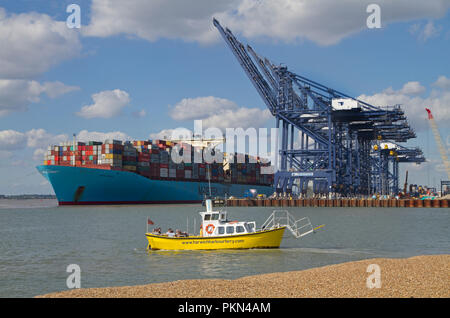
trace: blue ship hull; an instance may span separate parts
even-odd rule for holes
[[[51,183],[60,205],[121,204],[150,204],[173,203],[194,203],[201,202],[206,194],[209,194],[208,182],[150,179],[132,172],[65,166],[42,165],[37,167],[38,171]],[[243,197],[245,192],[249,189],[256,189],[258,194],[270,195],[274,192],[271,186],[241,184],[219,183],[211,182],[211,196],[228,196]]]

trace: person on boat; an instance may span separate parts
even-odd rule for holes
[[[153,231],[153,234],[160,235],[161,233],[161,229],[159,226],[157,229],[156,227]]]
[[[173,231],[170,227],[166,233],[167,236],[170,237],[174,237],[175,235],[174,231]]]
[[[175,237],[188,237],[188,233],[186,232],[182,232],[181,230],[177,229],[176,232]]]

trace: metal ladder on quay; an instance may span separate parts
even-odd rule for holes
[[[286,210],[274,210],[273,212],[264,223],[261,228],[261,230],[278,228],[284,226],[292,233],[295,238],[300,238],[314,232],[314,229],[308,217],[304,217],[297,220]]]

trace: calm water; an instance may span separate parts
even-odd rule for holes
[[[67,269],[68,264],[78,264],[81,268],[81,284],[82,288],[143,284],[184,279],[205,278],[220,278],[233,279],[243,276],[273,272],[298,270],[355,260],[378,257],[406,257],[424,254],[450,254],[450,209],[429,209],[313,208],[289,208],[290,212],[298,218],[308,216],[314,225],[326,224],[324,228],[313,234],[298,240],[286,232],[280,249],[223,251],[147,251],[145,233],[147,216],[165,231],[167,227],[186,229],[188,217],[190,232],[194,227],[194,217],[199,227],[198,211],[202,210],[200,205],[125,206],[89,207],[57,207],[53,200],[28,200],[24,201],[0,200],[0,297],[28,297],[50,292],[66,290]],[[228,219],[253,220],[260,226],[274,208],[228,208]]]

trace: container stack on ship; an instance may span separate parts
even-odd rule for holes
[[[261,169],[271,163],[263,163],[260,158],[242,154],[220,153],[214,158],[224,158],[220,162],[204,163],[196,163],[194,158],[202,158],[201,153],[203,149],[187,143],[176,143],[164,140],[127,141],[107,140],[103,142],[68,142],[55,146],[49,146],[44,162],[38,169],[49,181],[52,185],[60,205],[81,204],[122,204],[145,203],[191,203],[200,202],[209,192],[208,179],[211,184],[211,195],[220,197],[231,196],[241,197],[252,188],[259,194],[269,195],[273,193],[273,174],[261,173]],[[190,153],[190,162],[173,162],[171,153],[175,145],[179,145],[176,149],[182,157],[184,152]]]

